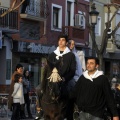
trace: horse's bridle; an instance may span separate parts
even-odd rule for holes
[[[49,102],[48,102],[41,100],[42,102],[49,105],[50,104],[54,104],[55,103],[59,104],[58,99],[53,100],[55,101]]]
[[[60,97],[60,95],[58,96],[50,99],[52,99],[52,102],[46,102],[42,100],[43,103],[48,104],[53,104],[54,103],[59,104],[59,101],[58,101]],[[51,88],[49,83],[48,82],[48,87],[50,91],[50,95],[52,95],[52,94],[53,89]],[[52,96],[52,97],[53,97],[54,96]]]
[[[52,102],[46,102],[42,100],[41,100],[43,103],[48,105],[56,103],[57,104],[61,103],[58,101],[58,98],[56,99]],[[62,108],[62,109],[66,107],[65,106],[68,104],[65,104]]]

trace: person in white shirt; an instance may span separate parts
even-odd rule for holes
[[[24,105],[24,101],[23,88],[22,79],[22,75],[18,74],[16,74],[15,77],[14,83],[15,82],[14,86],[14,90],[11,96],[12,98],[13,96],[13,108],[11,120],[20,120],[20,108],[23,103]]]
[[[76,69],[75,74],[73,78],[75,82],[77,82],[79,78],[82,74],[83,73],[81,63],[81,61],[80,61],[75,48],[75,41],[73,40],[69,40],[69,49],[70,49],[73,54],[74,52],[76,63]]]

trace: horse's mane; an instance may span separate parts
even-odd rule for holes
[[[46,90],[46,87],[48,80],[47,78],[50,76],[52,70],[48,64],[44,67],[43,74],[43,76],[41,84],[41,89],[45,94]]]
[[[48,60],[47,59],[47,64],[44,68],[43,73],[43,77],[41,83],[41,89],[45,94],[46,90],[46,86],[48,82],[48,79],[47,79],[51,74],[54,67],[56,67],[58,70],[60,66],[60,61],[54,62],[53,63]]]
[[[62,99],[61,98],[61,81],[59,82],[54,82],[49,79],[48,78],[53,74],[54,77],[53,71],[55,70],[53,68],[59,69],[60,65],[60,63],[58,60],[55,64],[55,62],[51,63],[47,61],[47,65],[44,67],[42,80],[41,83],[41,89],[43,92],[43,96],[41,102],[42,102],[41,106],[42,104],[42,108],[44,111],[44,115],[45,119],[48,118],[50,119],[48,120],[63,120],[64,118],[64,112],[61,111],[65,111],[66,107],[65,109],[66,105],[66,100]]]

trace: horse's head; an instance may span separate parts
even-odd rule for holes
[[[59,68],[60,68],[59,62],[54,63],[56,62],[51,63],[50,61],[47,61],[47,65],[45,67],[43,75],[42,84],[41,84],[43,92],[44,93],[41,101],[42,108],[44,111],[44,117],[47,119],[56,120],[54,119],[59,120],[57,119],[62,120],[63,120],[64,116],[62,110],[63,112],[63,108],[65,108],[66,104],[66,103],[64,104],[65,101],[61,99],[61,88],[62,83],[61,81],[62,79],[59,74],[60,70]],[[66,113],[65,111],[64,113]]]
[[[59,96],[60,98],[61,89],[61,85],[60,84],[62,83],[58,82],[48,82],[49,94],[50,95],[52,100],[58,100]]]
[[[52,100],[57,100],[60,96],[61,90],[60,86],[61,88],[61,81],[62,79],[59,74],[58,71],[57,66],[58,68],[58,63],[55,64],[54,61],[52,64],[49,60],[47,63],[48,68],[47,66],[47,74],[48,72],[47,77],[48,91],[48,93],[51,97]],[[48,71],[49,69],[49,73]]]

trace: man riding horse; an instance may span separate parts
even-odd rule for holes
[[[58,46],[56,50],[52,53],[49,55],[48,60],[49,62],[54,63],[58,63],[59,61],[59,66],[57,66],[57,68],[58,72],[62,79],[61,94],[62,98],[66,99],[67,103],[66,108],[66,116],[64,116],[68,119],[66,120],[73,120],[73,108],[74,106],[72,100],[69,99],[68,94],[69,90],[68,92],[68,86],[69,88],[68,84],[71,79],[72,79],[75,74],[76,67],[76,63],[74,54],[71,52],[67,46],[68,42],[68,39],[66,35],[60,35],[58,38]],[[38,111],[37,115],[35,119],[35,120],[39,120],[41,116],[42,111],[41,106],[39,103],[39,109],[37,109]],[[43,92],[41,87],[41,89],[39,96],[41,100],[41,92]],[[42,83],[41,84],[42,86]]]

